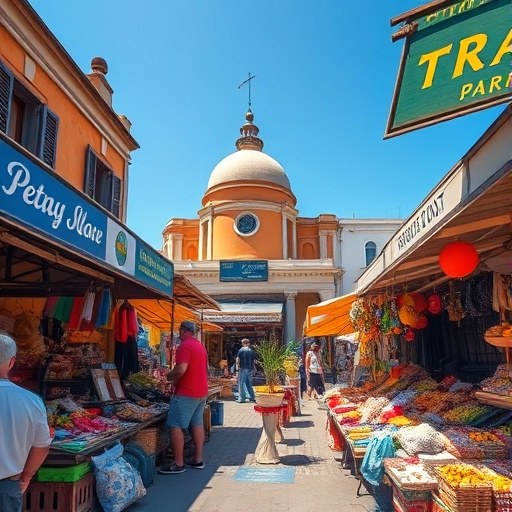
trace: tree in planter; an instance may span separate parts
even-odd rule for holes
[[[286,345],[280,345],[276,342],[272,341],[263,341],[256,347],[256,351],[259,357],[258,361],[262,368],[270,394],[274,392],[274,387],[280,384],[279,377],[281,373],[285,370],[285,362],[290,355],[293,354],[298,345],[294,341]]]

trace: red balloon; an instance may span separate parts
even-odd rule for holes
[[[478,253],[471,243],[460,241],[456,241],[448,244],[443,248],[439,256],[439,263],[441,268],[446,275],[453,278],[457,278],[466,276],[472,272],[476,267],[478,265],[479,259]]]

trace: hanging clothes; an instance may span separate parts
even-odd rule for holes
[[[125,300],[120,304],[115,313],[115,324],[114,328],[115,342],[115,364],[122,381],[131,373],[137,373],[140,369],[138,357],[137,337],[139,330],[139,325],[135,308]]]
[[[83,306],[85,301],[85,297],[75,297],[73,300],[73,304],[70,316],[68,328],[71,330],[78,330],[80,325]]]
[[[110,322],[110,318],[112,303],[112,298],[110,289],[104,289],[102,294],[98,313],[95,324],[95,328],[106,328]]]
[[[68,322],[71,314],[73,303],[73,297],[59,297],[56,303],[51,316],[57,320],[64,323]]]

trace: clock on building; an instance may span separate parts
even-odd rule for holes
[[[259,221],[257,217],[253,214],[249,213],[244,213],[239,215],[235,221],[235,230],[241,235],[250,235],[254,233],[258,229],[259,225]]]

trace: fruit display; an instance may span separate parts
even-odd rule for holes
[[[488,485],[487,476],[479,469],[472,465],[463,463],[456,463],[454,464],[435,466],[435,472],[438,477],[442,479],[452,487]]]
[[[459,459],[504,459],[508,458],[508,449],[504,438],[500,435],[469,427],[453,427],[443,431],[443,434],[447,440],[447,450]]]

